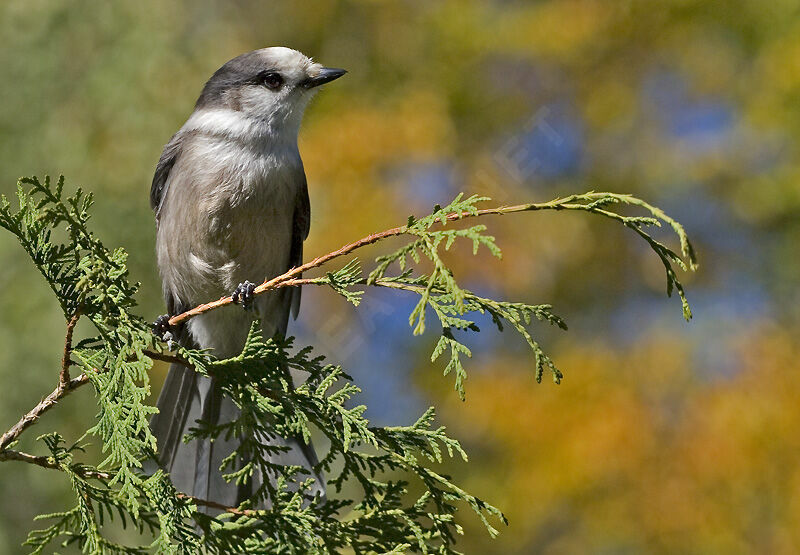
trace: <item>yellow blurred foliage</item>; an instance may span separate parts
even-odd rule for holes
[[[153,252],[153,221],[146,194],[162,146],[187,117],[205,79],[224,61],[249,49],[284,43],[351,72],[328,88],[310,105],[299,139],[314,208],[306,259],[373,232],[405,223],[407,215],[450,200],[457,191],[489,195],[499,204],[538,201],[589,189],[631,193],[668,208],[696,240],[702,271],[687,281],[690,301],[700,300],[695,323],[681,334],[675,301],[663,300],[663,269],[630,232],[585,214],[530,214],[485,220],[505,255],[501,261],[457,247],[448,257],[462,286],[490,288],[496,298],[552,303],[573,328],[566,334],[544,334],[543,344],[567,376],[561,387],[533,384],[530,359],[513,344],[474,349],[465,405],[456,400],[449,381],[430,366],[424,339],[417,352],[404,348],[399,366],[416,369],[423,395],[431,391],[443,419],[473,455],[469,467],[446,469],[509,514],[512,526],[493,543],[474,525],[461,548],[468,553],[580,553],[589,552],[790,553],[800,551],[795,524],[800,518],[800,375],[798,371],[800,200],[800,10],[795,0],[622,0],[382,2],[371,1],[78,3],[10,0],[0,7],[0,57],[5,71],[0,108],[2,192],[11,194],[18,174],[65,173],[69,182],[97,192],[97,236],[129,250],[132,276],[142,282],[142,313],[149,317],[164,312]],[[45,392],[42,384],[58,362],[45,359],[38,345],[62,342],[61,329],[43,317],[48,292],[18,294],[19,285],[36,278],[21,273],[18,246],[0,242],[4,341],[0,347],[0,374],[17,388],[0,413],[9,423]],[[390,350],[408,315],[393,308],[359,315],[342,299],[316,289],[305,293],[301,315],[306,340],[337,363],[336,339],[351,338],[359,355],[373,341]],[[54,507],[48,477],[41,477],[27,507],[0,510],[0,554],[19,544],[34,514]],[[623,309],[636,313],[637,345],[606,328]],[[503,150],[530,140],[534,172],[509,166]],[[727,355],[740,366],[728,375],[713,375],[705,356]],[[417,167],[442,168],[422,192],[414,187]],[[84,397],[72,418],[92,419],[95,407]],[[17,496],[15,480],[4,480],[0,495]],[[374,330],[383,317],[401,322],[390,331]],[[376,247],[358,254],[365,262],[386,251]],[[671,317],[672,331],[644,324]],[[697,354],[703,341],[725,353]],[[575,159],[559,160],[574,140]]]
[[[741,366],[735,375],[706,378],[690,375],[690,354],[681,340],[661,334],[625,351],[596,344],[582,345],[557,354],[568,377],[559,388],[536,386],[520,359],[493,360],[482,372],[474,372],[468,383],[468,401],[462,404],[448,391],[437,396],[444,405],[443,420],[470,443],[478,439],[472,450],[493,453],[489,459],[479,453],[463,476],[471,487],[505,509],[512,526],[498,540],[503,549],[518,553],[565,552],[626,547],[639,552],[739,552],[794,553],[800,546],[800,535],[795,524],[800,516],[800,435],[796,434],[800,424],[800,346],[792,334],[766,322],[740,338],[732,347]],[[492,461],[483,472],[475,472],[475,465]]]

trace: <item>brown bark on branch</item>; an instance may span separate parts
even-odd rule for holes
[[[153,351],[146,350],[143,351],[146,356],[154,360],[158,360],[164,362],[178,364],[191,367],[191,364],[187,361],[177,356],[173,355],[155,352]]]
[[[47,469],[60,470],[60,467],[52,457],[37,456],[24,452],[8,449],[4,449],[0,451],[0,461],[12,460],[36,465]],[[244,510],[188,495],[179,492],[175,495],[180,499],[186,500],[198,505],[204,506],[237,515],[252,515],[257,512],[253,510]],[[110,473],[103,472],[76,467],[72,469],[83,478],[103,480],[108,481],[114,477]]]
[[[63,352],[61,369],[59,377],[59,383],[66,386],[70,382],[69,368],[71,364],[70,358],[72,349],[72,341],[74,330],[80,317],[81,310],[79,306],[67,323],[67,327]]]
[[[20,436],[22,432],[32,425],[46,412],[55,406],[63,398],[76,389],[89,383],[89,378],[85,373],[76,378],[63,382],[64,365],[62,370],[58,386],[33,408],[21,417],[19,421],[0,437],[0,453],[4,450]],[[148,351],[144,351],[145,355],[153,359],[171,363],[175,363],[190,366],[188,362],[177,356]],[[100,373],[106,370],[95,370]],[[4,460],[1,455],[0,460]]]
[[[305,272],[318,267],[332,260],[349,254],[356,250],[388,238],[402,235],[408,233],[408,226],[400,226],[369,235],[357,241],[348,244],[327,254],[319,256],[308,262],[271,279],[266,280],[254,289],[254,295],[284,287],[302,285],[307,281],[297,278]],[[574,201],[580,199],[588,200],[605,197],[607,193],[588,193],[583,195],[575,195],[541,203],[532,203],[484,209],[473,212],[454,212],[445,216],[446,222],[489,215],[501,215],[519,212],[547,210],[582,210],[605,215],[622,221],[622,216],[590,205]],[[232,296],[227,296],[211,302],[203,304],[170,318],[169,325],[176,326],[194,317],[232,303]]]
[[[0,437],[0,450],[3,450],[16,440],[22,432],[35,423],[46,412],[52,408],[64,397],[70,393],[75,389],[89,382],[87,374],[82,375],[67,382],[60,382],[56,389],[43,399],[32,409],[25,414],[19,421]]]
[[[629,218],[605,208],[611,202],[619,202],[646,208],[657,219],[661,219],[671,225],[680,236],[683,255],[688,259],[688,269],[694,269],[696,265],[693,253],[681,226],[658,209],[644,202],[629,196],[606,193],[587,193],[557,199],[542,203],[533,203],[484,209],[471,212],[452,212],[437,220],[439,224],[473,217],[545,210],[576,210],[597,214],[618,221],[631,228],[652,242],[641,228],[642,218]],[[70,379],[69,372],[73,333],[80,316],[80,308],[68,320],[58,385],[55,390],[24,415],[19,421],[0,437],[0,461],[15,460],[51,469],[60,469],[59,464],[51,457],[37,456],[9,448],[21,434],[69,393],[89,382],[89,377],[85,372],[76,378]],[[415,231],[404,225],[369,235],[326,254],[317,257],[280,275],[267,280],[255,288],[254,295],[281,288],[326,283],[322,278],[301,278],[303,273],[321,266],[337,258],[348,255],[357,250],[385,239],[406,234],[415,235]],[[196,307],[181,314],[172,316],[169,321],[170,326],[176,326],[196,316],[232,303],[232,298],[228,296]],[[178,497],[199,505],[238,515],[252,515],[258,512],[254,510],[242,510],[179,493]],[[177,356],[150,351],[144,351],[145,356],[157,360],[191,366],[189,362]],[[98,471],[90,471],[76,464],[73,469],[84,477],[105,480],[112,479],[110,474]],[[376,285],[419,292],[417,287],[389,281],[377,280]],[[262,390],[262,394],[275,398],[275,392]],[[104,372],[102,368],[94,371]]]

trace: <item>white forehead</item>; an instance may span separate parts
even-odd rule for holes
[[[293,78],[298,80],[310,76],[314,76],[319,72],[321,65],[313,62],[313,60],[296,50],[285,47],[269,47],[258,51],[261,58],[269,65],[273,67],[277,70],[285,77]]]

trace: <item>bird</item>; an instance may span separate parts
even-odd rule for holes
[[[285,47],[268,47],[243,54],[223,64],[205,84],[189,118],[164,146],[153,176],[150,198],[156,221],[156,256],[168,313],[155,321],[154,331],[163,338],[174,338],[183,345],[208,350],[220,360],[240,354],[255,318],[259,318],[264,339],[285,335],[290,314],[297,318],[301,297],[299,288],[288,288],[256,296],[254,284],[300,266],[310,225],[310,205],[306,177],[297,142],[304,111],[319,87],[344,75],[346,70],[323,66],[296,50]],[[186,366],[172,364],[157,402],[158,413],[152,417],[150,426],[158,446],[157,460],[178,490],[201,499],[234,507],[249,497],[264,477],[254,476],[248,484],[226,483],[219,468],[224,458],[239,446],[239,438],[196,439],[184,444],[182,437],[199,421],[216,424],[232,421],[239,413],[235,403],[215,386],[213,377],[202,376]],[[305,467],[314,479],[312,493],[325,497],[325,478],[312,469],[318,462],[313,446],[299,438],[262,439],[284,448],[271,462]],[[180,330],[169,328],[169,318],[202,303],[230,295],[236,303],[198,316],[183,324]]]

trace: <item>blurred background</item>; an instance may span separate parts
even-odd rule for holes
[[[94,224],[107,245],[127,248],[133,279],[141,281],[140,312],[151,319],[164,311],[154,259],[154,222],[148,203],[150,180],[163,145],[186,119],[205,80],[228,58],[269,45],[287,45],[351,73],[322,92],[309,108],[299,139],[312,197],[313,220],[307,258],[428,211],[461,191],[492,196],[498,204],[549,200],[558,195],[595,189],[634,194],[662,207],[686,226],[699,252],[701,271],[685,278],[696,318],[685,324],[677,300],[665,298],[661,263],[635,235],[615,224],[583,214],[541,213],[486,220],[504,251],[504,259],[462,257],[453,263],[463,286],[506,299],[552,304],[571,326],[567,333],[536,326],[532,330],[566,375],[562,386],[533,382],[531,357],[521,339],[483,327],[473,338],[466,403],[460,402],[441,366],[427,361],[435,332],[413,339],[406,321],[414,299],[371,291],[358,311],[328,291],[308,289],[292,333],[347,369],[362,387],[370,418],[378,424],[411,423],[426,406],[437,405],[440,421],[467,446],[471,463],[445,466],[467,489],[505,510],[511,525],[493,542],[464,508],[466,553],[791,553],[800,551],[800,344],[800,262],[800,17],[796,3],[786,0],[542,1],[486,0],[377,2],[320,0],[302,3],[245,1],[104,2],[5,0],[0,8],[0,192],[12,194],[19,175],[65,174],[69,190],[79,185],[97,193]],[[4,430],[54,387],[64,326],[58,306],[13,237],[0,233],[0,426]],[[35,514],[67,507],[71,493],[61,475],[15,463],[3,463],[0,481],[0,553],[17,553]],[[73,441],[96,413],[90,390],[81,390],[36,426],[43,432],[56,428]],[[35,428],[21,445],[36,451]],[[389,245],[360,253],[367,261]],[[160,384],[166,368],[158,366],[153,380]]]

